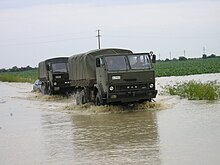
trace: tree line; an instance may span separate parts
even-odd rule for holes
[[[180,56],[177,60],[177,58],[170,59],[166,58],[165,60],[157,60],[160,61],[183,61],[197,59],[201,59],[201,58],[187,58],[184,56]],[[202,56],[202,59],[217,58],[220,58],[220,56],[218,56],[214,54],[212,54],[208,56],[207,54],[203,54]]]
[[[30,67],[29,65],[25,67],[20,67],[20,68],[16,66],[11,67],[13,68],[6,69],[4,68],[0,69],[0,73],[7,72],[15,72],[22,71],[35,70],[38,68],[34,67]]]

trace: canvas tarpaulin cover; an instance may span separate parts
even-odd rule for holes
[[[123,49],[119,49],[113,48],[111,49],[100,49],[94,50],[84,53],[76,55],[69,57],[69,69],[70,67],[69,74],[70,80],[75,81],[87,81],[85,82],[91,81],[95,81],[96,79],[96,64],[95,57],[100,55],[113,54],[129,54],[133,53],[129,50]]]

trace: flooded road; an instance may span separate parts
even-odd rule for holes
[[[30,92],[32,89],[32,84],[12,83],[4,83],[0,82],[0,164],[88,164],[127,164],[184,165],[196,165],[207,164],[218,165],[220,162],[220,101],[190,101],[174,96],[158,96],[156,106],[150,106],[140,110],[128,110],[117,107],[97,107],[92,106],[84,107],[75,106],[73,98],[68,98],[53,96],[41,96],[41,94]],[[182,81],[194,79],[203,81],[214,80],[220,81],[220,74],[209,74],[205,75],[201,75],[178,77],[166,77],[157,79],[158,90],[162,90],[161,86],[174,83],[177,81]]]

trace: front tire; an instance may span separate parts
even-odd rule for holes
[[[54,93],[53,89],[52,88],[50,84],[48,88],[48,93],[49,95],[53,95]]]
[[[101,96],[99,95],[101,94],[97,94],[96,97],[95,104],[96,106],[100,106],[103,105],[103,101]]]
[[[41,93],[44,95],[46,95],[48,91],[47,88],[47,87],[44,83],[41,87]]]

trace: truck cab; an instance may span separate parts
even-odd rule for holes
[[[39,63],[38,73],[39,75],[39,80],[42,81],[42,85],[41,89],[42,93],[47,94],[64,93],[71,91],[70,83],[69,78],[69,71],[68,58],[66,57],[62,57],[58,58],[55,58],[49,59],[45,61]]]
[[[150,101],[157,96],[157,90],[155,90],[155,75],[153,66],[153,62],[155,62],[155,55],[152,53],[136,53],[134,54],[116,54],[118,55],[113,54],[103,55],[96,57],[96,74],[97,82],[96,86],[98,90],[96,97],[96,103],[97,105],[113,103],[130,103],[137,102]]]

